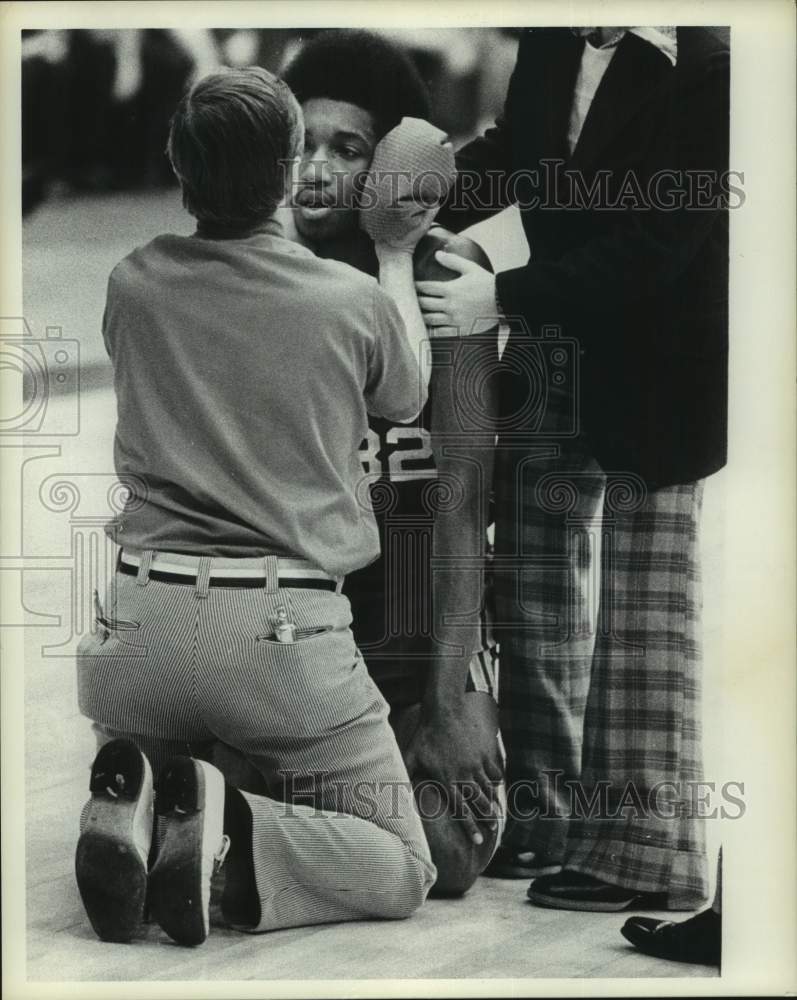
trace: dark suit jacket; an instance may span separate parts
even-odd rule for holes
[[[503,116],[490,131],[461,150],[456,160],[461,175],[438,220],[456,231],[517,202],[532,256],[526,265],[497,275],[498,298],[505,315],[519,317],[506,350],[502,403],[505,414],[519,413],[529,390],[526,377],[509,374],[522,351],[546,324],[560,325],[563,337],[578,341],[580,426],[585,442],[607,472],[634,471],[658,487],[698,479],[722,467],[726,460],[727,412],[727,209],[720,195],[728,178],[729,54],[727,47],[705,28],[678,28],[678,59],[675,68],[657,48],[629,33],[622,39],[595,96],[572,158],[565,143],[572,97],[584,42],[567,29],[529,29],[523,32]],[[588,201],[591,187],[599,181],[612,208]]]

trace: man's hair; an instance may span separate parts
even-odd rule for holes
[[[182,99],[171,120],[167,153],[181,186],[184,206],[204,228],[235,231],[251,228],[272,215],[285,193],[287,162],[301,154],[303,139],[303,121],[300,107],[287,85],[260,66],[216,72],[199,80]]]
[[[326,30],[307,42],[282,74],[301,104],[313,98],[323,98],[351,103],[369,112],[373,116],[378,140],[407,116],[428,119],[431,113],[431,103],[428,89],[413,64],[401,49],[383,37],[367,30]]]

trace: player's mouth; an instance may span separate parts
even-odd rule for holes
[[[298,192],[294,201],[295,208],[304,219],[316,221],[326,217],[331,214],[335,207],[334,198],[331,194],[312,188],[307,188]]]

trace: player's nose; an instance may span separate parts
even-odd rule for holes
[[[299,175],[300,179],[304,184],[311,185],[321,185],[325,186],[331,183],[332,177],[328,161],[327,156],[318,150],[313,153],[303,158],[300,167]]]

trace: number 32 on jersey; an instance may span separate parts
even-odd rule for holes
[[[420,426],[399,426],[393,425],[379,431],[369,427],[368,435],[361,444],[359,452],[364,472],[368,474],[377,474],[394,481],[435,478],[436,472],[429,431]]]

